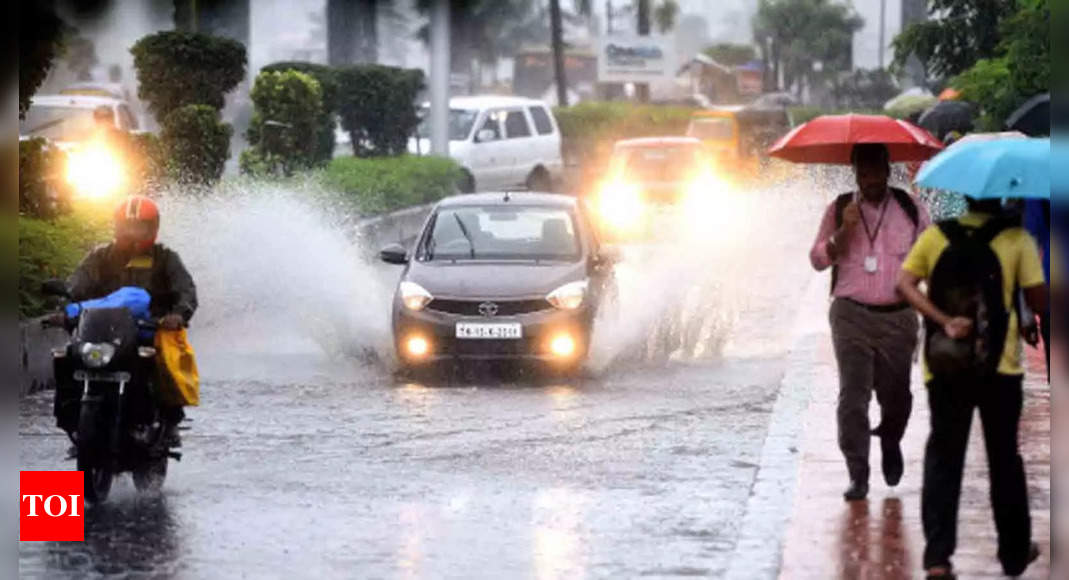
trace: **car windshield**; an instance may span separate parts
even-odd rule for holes
[[[92,108],[84,108],[64,106],[53,106],[31,105],[24,119],[20,121],[20,135],[30,137],[41,137],[52,140],[65,141],[74,141],[87,139],[93,132],[95,128]]]
[[[460,109],[451,109],[449,113],[449,139],[452,141],[466,141],[470,134],[475,121],[478,114],[478,110]],[[418,134],[420,138],[430,138],[430,127],[427,120],[429,117],[429,109],[425,107],[420,112],[421,120],[418,130]]]
[[[622,166],[623,175],[628,178],[643,181],[675,181],[683,179],[695,172],[699,167],[701,158],[699,148],[695,146],[676,146],[674,147],[636,147],[622,152],[623,159]]]
[[[546,207],[509,205],[505,206],[468,206],[440,209],[434,217],[432,229],[422,243],[420,259],[426,261],[472,260],[519,260],[576,261],[581,257],[573,214],[567,209]]]
[[[722,117],[710,117],[708,118],[693,119],[690,123],[687,130],[687,136],[697,138],[703,140],[721,140],[733,138],[734,132],[734,122],[730,119]]]

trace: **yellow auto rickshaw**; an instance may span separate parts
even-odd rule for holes
[[[790,121],[786,109],[764,109],[745,106],[724,106],[712,109],[697,111],[692,116],[685,135],[701,140],[718,173],[737,182],[749,182],[774,178],[769,169],[772,161],[766,154],[768,147],[779,137],[790,129]]]

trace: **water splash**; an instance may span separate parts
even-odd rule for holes
[[[282,185],[237,182],[200,197],[174,192],[161,196],[161,241],[178,251],[197,283],[200,306],[190,331],[198,350],[220,360],[228,357],[314,360],[320,363],[385,361],[392,356],[389,329],[389,305],[397,272],[377,267],[370,260],[371,252],[354,241],[348,226],[352,216],[340,207],[321,201],[325,198],[313,183]]]

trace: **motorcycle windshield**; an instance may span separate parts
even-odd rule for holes
[[[111,343],[123,349],[137,345],[138,328],[131,312],[125,308],[93,308],[84,310],[80,316],[77,333],[78,340],[87,343]]]

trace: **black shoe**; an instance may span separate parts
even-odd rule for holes
[[[853,480],[848,488],[843,494],[844,500],[849,501],[858,501],[866,499],[868,491],[868,484],[864,482]]]
[[[904,461],[899,442],[886,439],[881,439],[882,459],[882,470],[884,479],[887,484],[892,487],[896,486],[900,481],[902,477],[904,469]]]
[[[1027,568],[1027,567],[1038,559],[1040,555],[1040,549],[1037,543],[1033,542],[1030,545],[1028,558],[1024,564],[1018,568],[1008,568],[1004,566],[1004,571],[1007,576],[1016,577],[1021,575]]]
[[[180,448],[182,444],[177,423],[170,423],[166,426],[164,436],[164,442],[168,448]]]
[[[957,578],[956,574],[952,570],[948,568],[945,572],[941,573],[926,573],[926,580],[956,580]]]

